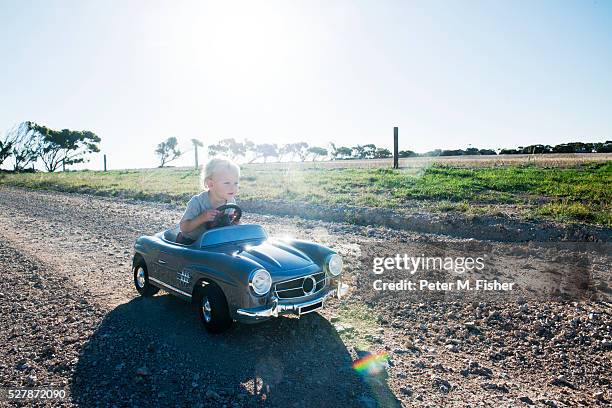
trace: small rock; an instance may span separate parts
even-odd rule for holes
[[[481,376],[487,378],[491,378],[493,373],[491,369],[481,366],[477,362],[473,361],[469,361],[468,366],[459,372],[464,376],[467,376],[471,374]]]
[[[340,334],[343,333],[352,332],[354,331],[354,327],[350,325],[346,324],[335,324],[334,327],[336,331]]]
[[[408,396],[412,396],[413,394],[413,390],[408,386],[403,386],[400,389],[400,393],[401,391],[402,395]]]
[[[525,403],[529,405],[533,405],[535,404],[533,400],[532,400],[527,396],[522,396],[518,398],[520,401]]]
[[[443,393],[449,393],[452,389],[453,388],[451,384],[446,380],[442,378],[438,377],[434,377],[433,384],[433,388],[434,388]]]
[[[484,389],[490,391],[496,391],[504,393],[508,393],[510,391],[509,390],[506,386],[493,383],[482,383],[481,386]]]
[[[455,353],[459,351],[459,349],[456,345],[452,344],[449,344],[445,346],[446,349],[450,351]]]
[[[574,389],[575,387],[572,383],[567,380],[565,376],[561,375],[551,381],[551,384],[557,386],[565,386]]]
[[[467,330],[472,330],[476,328],[476,325],[474,321],[468,321],[463,323]]]

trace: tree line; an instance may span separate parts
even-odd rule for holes
[[[238,141],[233,138],[226,138],[208,146],[208,156],[212,157],[221,155],[251,163],[261,159],[265,163],[272,158],[276,161],[299,161],[369,159],[380,159],[391,158],[392,154],[389,149],[378,147],[374,144],[357,145],[352,147],[338,146],[331,141],[327,147],[311,146],[305,142],[299,142],[284,144],[256,144],[248,140]],[[417,157],[460,156],[510,154],[580,153],[612,153],[612,141],[607,141],[603,143],[587,143],[577,142],[560,144],[555,146],[541,145],[520,146],[515,149],[482,149],[471,147],[464,149],[449,150],[437,149],[424,153],[419,153],[409,150],[402,150],[397,153],[400,158]],[[175,137],[171,137],[157,145],[155,152],[160,161],[160,167],[164,167],[168,163],[179,158],[182,154],[178,147],[178,141]],[[203,143],[196,139],[191,139],[196,156],[196,168],[197,162],[198,147],[203,147]]]
[[[13,171],[34,171],[36,163],[42,162],[47,171],[52,172],[69,165],[86,162],[88,154],[100,151],[98,145],[101,141],[100,137],[90,131],[75,131],[67,129],[55,130],[31,121],[26,121],[10,129],[0,141],[0,166],[8,159],[12,159]]]
[[[42,162],[47,171],[53,172],[62,167],[87,161],[86,155],[100,151],[98,145],[101,141],[100,137],[91,131],[55,130],[27,120],[10,129],[0,141],[0,165],[12,158],[13,171],[33,171],[37,162]],[[312,146],[305,142],[297,142],[284,144],[256,143],[248,140],[238,141],[233,138],[227,138],[207,146],[209,157],[222,155],[249,163],[261,160],[265,163],[272,158],[276,161],[300,161],[370,159],[383,159],[392,157],[391,151],[372,144],[349,146],[338,146],[331,141],[326,147]],[[512,149],[482,149],[471,147],[466,149],[448,150],[438,149],[421,154],[410,150],[399,150],[399,158],[415,157],[517,154],[580,153],[612,153],[612,140],[601,143],[574,142],[559,144],[554,146],[538,144]],[[161,168],[182,156],[184,152],[179,149],[177,137],[170,137],[156,146],[155,152]],[[191,139],[192,149],[195,154],[195,163],[198,167],[198,148],[204,148],[204,144],[198,139]]]

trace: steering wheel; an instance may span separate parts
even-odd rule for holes
[[[242,210],[238,205],[234,204],[224,204],[216,209],[221,212],[216,216],[214,220],[205,223],[207,229],[228,226],[239,221],[242,215]],[[224,212],[229,209],[234,209],[235,214],[232,220],[229,215]]]

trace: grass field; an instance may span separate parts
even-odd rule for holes
[[[550,219],[563,222],[581,222],[612,227],[612,161],[588,162],[581,161],[569,166],[567,159],[556,165],[551,161],[544,165],[526,161],[519,164],[493,165],[460,165],[435,163],[398,169],[353,167],[339,168],[322,164],[313,166],[271,165],[245,165],[242,172],[240,198],[263,200],[275,199],[331,205],[344,204],[367,207],[384,207],[407,211],[415,207],[432,211],[457,211],[480,214],[512,213],[523,218]],[[184,202],[199,189],[198,171],[188,169],[167,168],[161,169],[111,171],[107,172],[83,171],[48,173],[2,174],[0,184],[36,188],[90,192],[111,196],[126,196],[134,198]]]

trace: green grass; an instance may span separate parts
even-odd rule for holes
[[[501,208],[513,208],[514,212],[531,218],[543,218],[566,222],[582,222],[612,226],[611,204],[612,200],[612,161],[594,163],[578,164],[573,167],[540,167],[526,165],[497,167],[477,167],[471,168],[434,165],[430,167],[393,170],[381,168],[328,168],[324,166],[308,168],[273,168],[261,166],[244,166],[241,181],[240,199],[270,200],[275,199],[331,205],[343,204],[367,207],[381,207],[405,210],[417,205],[436,211],[455,211],[478,214],[498,214]],[[199,174],[194,170],[169,168],[165,169],[111,171],[105,173],[96,171],[80,171],[59,173],[0,174],[0,184],[34,188],[55,189],[65,191],[82,191],[111,196],[124,196],[147,199],[182,202],[199,191]]]
[[[378,323],[378,315],[372,308],[362,303],[356,302],[341,302],[337,309],[337,315],[332,320],[336,328],[340,330],[340,337],[345,341],[349,342],[357,347],[361,350],[371,350],[374,338],[378,335],[378,330],[380,326]]]

